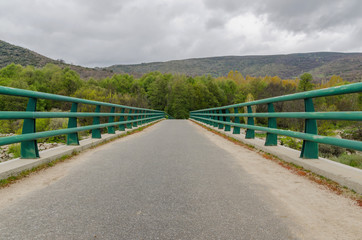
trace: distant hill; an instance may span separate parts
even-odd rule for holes
[[[306,72],[310,72],[316,80],[327,79],[334,75],[339,75],[344,79],[350,81],[362,81],[362,53],[348,53],[326,52],[302,53],[283,55],[251,56],[230,56],[176,60],[164,62],[158,62],[127,65],[116,65],[105,68],[90,68],[68,64],[60,60],[54,60],[27,49],[17,46],[8,43],[0,40],[0,69],[12,63],[19,64],[23,66],[32,65],[36,67],[42,67],[48,63],[52,63],[64,67],[68,67],[78,72],[82,78],[87,79],[91,77],[98,79],[112,76],[115,73],[127,73],[139,77],[146,73],[154,71],[159,71],[163,73],[178,73],[193,76],[210,74],[215,77],[221,76],[225,76],[232,70],[241,72],[245,76],[278,76],[284,79],[297,77]]]
[[[99,78],[104,78],[110,76],[114,74],[111,70],[107,69],[99,68],[88,68],[64,63],[63,61],[59,60],[54,60],[22,47],[16,46],[6,42],[0,40],[0,69],[12,63],[19,64],[23,66],[31,65],[37,67],[42,67],[49,63],[52,63],[58,65],[63,68],[68,67],[78,72],[82,78],[87,79],[91,77],[98,79]]]
[[[361,81],[362,77],[362,53],[346,53],[324,52],[317,52],[315,53],[305,53],[282,55],[256,56],[231,56],[219,57],[201,58],[160,62],[146,63],[131,65],[115,65],[108,68],[118,73],[139,74],[155,71],[159,71],[165,73],[179,73],[193,76],[209,74],[216,77],[221,76],[226,76],[229,71],[234,70],[241,72],[244,76],[248,75],[253,76],[278,76],[284,79],[289,78],[294,78],[299,76],[305,72],[309,72],[313,75],[315,79],[324,79],[329,78],[333,75],[339,75],[344,79],[350,81]]]

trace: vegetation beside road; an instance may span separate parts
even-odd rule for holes
[[[214,107],[294,93],[298,92],[337,86],[350,83],[338,76],[334,76],[319,83],[314,81],[311,74],[306,73],[295,79],[282,79],[277,76],[254,77],[244,76],[239,71],[230,71],[227,76],[215,78],[211,76],[198,76],[194,77],[177,74],[165,74],[158,72],[148,73],[139,78],[126,74],[115,74],[111,77],[100,79],[82,79],[78,73],[68,68],[62,68],[54,64],[48,64],[41,68],[12,64],[0,69],[0,85],[5,86],[63,95],[118,104],[148,108],[165,111],[175,118],[188,118],[189,112],[193,110]],[[362,111],[362,93],[329,97],[315,98],[315,105],[316,111]],[[333,136],[358,140],[362,140],[362,128],[361,123],[350,121],[318,121],[319,135]],[[25,111],[27,99],[23,98],[7,96],[0,96],[0,111]],[[67,119],[37,119],[37,131],[44,131],[65,128],[67,124]],[[69,111],[70,103],[58,102],[47,100],[38,100],[38,111]],[[304,111],[303,101],[275,103],[275,112],[287,112]],[[0,127],[0,133],[20,133],[22,126],[22,120],[2,120]],[[354,154],[355,152],[330,146],[325,147],[321,145],[321,156],[332,158]],[[293,119],[278,119],[278,128],[303,131],[304,127],[303,120]],[[298,148],[300,144],[294,139],[284,139],[283,144],[291,147]],[[88,112],[94,111],[94,106],[79,105],[79,111]],[[43,141],[58,142],[65,141],[64,135]],[[79,125],[91,124],[91,119],[79,118]],[[267,125],[267,118],[257,118],[257,124],[263,126]],[[256,112],[267,112],[266,106],[257,106]],[[109,112],[108,108],[104,107],[100,111]],[[101,122],[106,122],[108,118],[101,118]],[[241,119],[242,124],[245,119]]]

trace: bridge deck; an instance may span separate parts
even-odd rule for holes
[[[64,164],[73,164],[71,169],[67,170],[57,179],[35,183],[34,189],[24,196],[0,206],[0,239],[295,239],[304,238],[296,230],[299,223],[288,212],[266,186],[257,181],[256,176],[243,168],[236,156],[213,142],[199,127],[189,121],[177,120],[166,120],[138,134],[127,137],[87,152]],[[247,151],[246,156],[260,157],[246,149],[241,151]]]

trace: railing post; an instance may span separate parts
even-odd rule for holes
[[[218,123],[214,121],[213,124],[214,127],[218,127]],[[218,117],[215,115],[213,118],[214,120],[218,120]],[[213,114],[217,114],[217,111],[215,110],[214,109]]]
[[[101,138],[101,129],[93,129],[92,132],[92,138],[96,138],[97,139]],[[93,117],[93,125],[97,125],[100,124],[100,117]],[[101,106],[99,105],[97,105],[95,111],[95,113],[100,113],[100,110]]]
[[[212,123],[210,119],[212,119],[212,117],[208,114],[212,114],[211,113],[210,111],[205,111],[204,113],[209,115],[205,116],[208,120],[207,119],[206,124],[211,125],[212,125]]]
[[[108,134],[115,134],[115,126],[109,126],[108,129]],[[108,121],[108,123],[113,123],[114,121],[114,116],[109,116]],[[111,109],[110,113],[115,113],[115,107],[111,107]]]
[[[218,125],[218,129],[223,129],[224,128],[224,124],[220,123]],[[219,116],[218,120],[220,121],[224,121],[224,117],[223,116]],[[220,108],[219,113],[219,114],[223,114],[223,112]]]
[[[231,126],[226,124],[225,125],[225,129],[223,130],[227,131],[231,131]],[[226,122],[230,122],[230,116],[226,116],[225,119]],[[227,115],[228,114],[230,113],[229,110],[229,109],[225,109],[224,111]]]
[[[234,126],[233,130],[233,134],[240,134],[240,127]],[[237,116],[235,116],[235,118],[234,123],[238,123],[239,125],[240,121],[240,118]],[[238,113],[238,109],[236,106],[234,109],[234,113],[236,114]]]
[[[318,143],[310,141],[304,140],[303,139],[303,143],[302,150],[300,156],[301,158],[312,159],[318,159]],[[305,119],[305,133],[314,134],[318,135],[317,124],[317,123],[315,119]],[[311,98],[307,98],[305,99],[304,100],[305,108],[305,112],[314,112],[315,110],[314,111],[313,99]]]
[[[143,124],[144,115],[144,111],[146,110],[142,110],[139,112],[143,115],[140,115],[140,118],[139,125],[143,125],[144,123]]]
[[[276,146],[277,144],[277,134],[267,133],[265,144],[265,146]],[[271,128],[277,128],[277,123],[276,118],[272,117],[274,118],[268,118],[268,127]],[[268,103],[268,111],[269,113],[273,113],[275,112],[273,103]]]
[[[204,115],[206,116],[202,116],[208,120],[205,120],[205,124],[206,124],[210,125],[210,121],[208,119],[211,117],[207,115]],[[200,113],[209,114],[209,112],[208,111],[204,111]]]
[[[39,158],[39,153],[37,144],[37,140],[31,140],[29,141],[21,142],[21,158],[28,159]],[[36,131],[36,119],[32,118],[33,119],[28,118],[30,119],[24,119],[22,134],[28,134],[35,133]],[[27,106],[26,111],[34,112],[36,111],[37,99],[35,98],[29,98],[29,100]]]
[[[146,119],[148,116],[148,110],[145,110],[143,117],[143,124],[147,124],[147,119]]]
[[[128,129],[132,129],[132,123],[129,123],[127,122],[126,127]],[[129,115],[127,117],[127,121],[129,121],[133,120],[131,119],[133,118]],[[132,113],[132,109],[128,109],[128,114],[133,114]]]
[[[146,116],[146,118],[149,118],[150,116],[150,111],[147,111]],[[144,121],[146,122],[145,123],[147,124],[151,121],[148,119]]]
[[[133,126],[136,127],[138,126],[138,120],[137,122],[138,118],[138,117],[136,114],[134,117],[134,121],[135,120],[137,121],[133,122]],[[138,109],[137,111],[136,109],[134,113],[137,114],[138,113]]]
[[[67,145],[79,145],[79,141],[78,132],[73,132],[75,133],[71,133],[67,134]],[[76,128],[77,126],[77,118],[75,117],[69,117],[68,124],[68,129],[71,128]],[[74,103],[73,101],[71,108],[71,111],[69,112],[77,112],[78,103]]]
[[[246,139],[251,139],[255,138],[255,130],[251,129],[247,129],[246,134]],[[247,125],[254,125],[254,118],[252,117],[248,117],[247,120]],[[247,106],[247,109],[248,113],[253,113],[252,110],[251,106]]]
[[[125,131],[125,125],[127,124],[120,124],[119,127],[119,131]],[[120,116],[119,121],[125,121],[125,117],[124,116]],[[124,113],[125,112],[125,108],[121,108],[121,113]]]
[[[209,121],[202,119],[201,121],[200,119],[196,121],[198,121],[203,122],[201,123],[207,124],[208,122]],[[202,111],[200,112],[198,113],[200,114],[206,114],[206,111]],[[199,117],[208,118],[208,116],[207,116],[201,116]]]

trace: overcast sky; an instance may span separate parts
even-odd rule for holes
[[[54,59],[62,59],[69,63],[86,66],[107,66],[115,64],[126,64],[202,57],[232,55],[262,55],[322,51],[362,52],[362,0],[210,0],[0,0],[0,39],[27,48]]]

